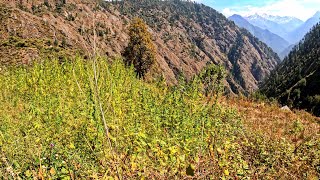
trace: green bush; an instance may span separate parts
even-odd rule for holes
[[[218,93],[221,91],[222,91],[223,84],[222,83],[226,75],[225,69],[221,66],[215,65],[216,64],[211,64],[204,68],[204,70],[200,73],[199,77],[204,86],[204,92],[206,96],[212,95],[214,93]]]
[[[37,64],[31,68],[20,68],[7,72],[0,76],[1,93],[0,98],[0,119],[2,119],[0,141],[2,156],[6,161],[0,164],[1,173],[5,176],[14,175],[22,178],[33,177],[39,177],[39,166],[43,177],[59,178],[67,176],[82,177],[89,177],[118,176],[117,170],[125,177],[135,177],[142,176],[149,177],[156,176],[160,178],[186,175],[186,168],[190,165],[200,168],[197,164],[204,158],[210,158],[210,150],[215,154],[217,148],[223,149],[227,148],[231,151],[236,151],[235,140],[237,136],[240,121],[233,110],[216,107],[217,110],[213,112],[201,103],[201,92],[189,85],[182,93],[180,88],[169,88],[159,89],[135,78],[133,69],[127,70],[122,63],[118,60],[110,66],[102,59],[98,62],[99,76],[98,86],[104,112],[110,132],[110,136],[106,138],[94,88],[92,62],[87,62],[79,59],[72,63],[61,63],[54,61]],[[214,162],[202,165],[210,167],[211,171],[220,174],[223,169],[231,167],[230,173],[234,173],[240,168],[225,164],[221,167],[217,164],[208,165]],[[11,167],[12,173],[5,170]],[[238,163],[239,159],[235,159],[233,163]],[[111,146],[107,143],[110,138]]]

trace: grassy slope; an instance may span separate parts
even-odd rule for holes
[[[299,143],[311,137],[319,137],[320,129],[320,118],[314,116],[304,111],[298,111],[296,110],[292,111],[282,110],[277,103],[266,103],[262,101],[253,101],[252,99],[242,98],[230,98],[222,102],[227,106],[235,108],[239,111],[242,116],[243,121],[245,126],[252,130],[262,133],[266,136],[271,138],[280,140],[281,138],[285,138],[293,143]],[[296,128],[299,132],[294,133],[293,131],[295,126],[300,126]]]
[[[234,109],[220,104],[216,105],[207,105],[196,80],[193,84],[181,84],[175,87],[169,88],[162,82],[147,84],[135,78],[133,71],[127,69],[117,60],[111,65],[104,59],[98,60],[98,92],[94,86],[93,62],[86,62],[79,58],[72,62],[59,63],[55,61],[46,62],[38,64],[31,68],[16,68],[0,72],[0,177],[14,177],[63,178],[103,178],[110,177],[133,178],[142,177],[162,179],[182,178],[192,174],[197,178],[233,178],[237,177],[268,178],[282,177],[286,179],[291,178],[319,178],[320,141],[316,134],[299,146],[286,139],[273,139],[259,133],[243,125],[240,114]],[[103,111],[110,133],[108,138],[105,133],[97,95],[100,97]],[[300,132],[299,128],[292,127],[293,133]]]

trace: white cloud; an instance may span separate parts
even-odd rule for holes
[[[228,16],[235,14],[239,14],[244,16],[249,15],[255,14],[256,13],[260,14],[264,13],[272,15],[287,16],[292,16],[302,19],[300,20],[305,20],[309,18],[315,14],[319,9],[320,11],[320,0],[278,0],[280,1],[269,3],[262,7],[247,6],[243,7],[237,7],[239,6],[234,7],[226,8],[222,10],[222,13]]]

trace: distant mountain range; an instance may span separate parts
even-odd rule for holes
[[[284,27],[287,31],[291,31],[290,27],[296,28],[303,24],[303,21],[297,18],[288,16],[280,17],[282,16],[274,16],[266,14],[265,14],[260,15],[264,18],[277,23],[284,26]]]
[[[234,21],[237,25],[248,30],[249,31],[260,40],[268,45],[283,59],[290,51],[294,45],[298,43],[311,28],[320,21],[320,10],[316,14],[304,22],[298,18],[287,16],[283,17],[279,16],[274,16],[266,14],[255,14],[250,16],[244,17],[237,15],[230,16],[229,19]]]
[[[295,44],[292,44],[285,49],[279,54],[278,54],[281,59],[284,59],[290,52],[293,48],[294,48]]]
[[[264,14],[260,15],[256,14],[251,16],[245,17],[250,23],[263,29],[267,29],[272,32],[277,34],[285,38],[288,36],[288,33],[302,25],[304,22],[298,18],[286,16],[284,17],[279,16],[275,16]]]
[[[265,43],[269,46],[277,53],[280,55],[280,54],[291,44],[278,35],[273,33],[266,29],[263,29],[259,27],[253,25],[246,20],[246,19],[239,15],[234,15],[228,18],[233,21],[234,21],[237,26],[247,29],[248,31],[260,40]]]
[[[300,41],[306,34],[308,32],[309,32],[312,27],[319,22],[320,22],[320,11],[318,11],[315,15],[307,20],[304,24],[300,26],[296,29],[289,34],[291,35],[289,35],[291,39],[290,40],[291,42],[296,43]]]

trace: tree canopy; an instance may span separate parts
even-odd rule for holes
[[[151,36],[147,29],[147,26],[142,19],[138,18],[134,18],[129,28],[129,33],[130,39],[128,45],[125,49],[123,53],[125,64],[129,66],[133,65],[138,76],[139,77],[144,77],[147,72],[148,72],[155,61],[155,48],[151,38]]]

